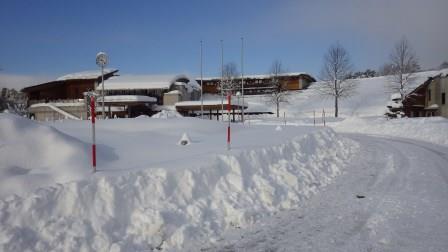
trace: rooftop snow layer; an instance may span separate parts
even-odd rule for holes
[[[101,71],[102,70],[92,70],[88,71],[84,71],[75,73],[68,74],[55,79],[59,81],[64,80],[84,79],[95,79],[100,78],[102,74]],[[118,70],[115,69],[104,69],[104,75],[112,73],[113,72]]]
[[[114,95],[112,96],[105,96],[105,102],[157,102],[157,99],[153,97],[140,95]],[[101,99],[99,96],[98,101],[102,100]]]
[[[181,82],[180,79],[185,79],[189,80],[188,76],[182,75],[122,75],[113,77],[106,81],[104,87],[105,90],[114,90],[147,89],[169,89],[171,85],[177,82]]]

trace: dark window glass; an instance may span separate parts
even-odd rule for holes
[[[446,98],[445,93],[442,93],[442,104],[445,104],[446,100]]]

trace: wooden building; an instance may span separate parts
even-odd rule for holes
[[[54,101],[82,99],[84,98],[84,92],[96,90],[95,88],[101,81],[101,71],[85,71],[77,73],[65,75],[53,81],[23,88],[21,91],[27,95],[29,104],[30,105],[37,103]],[[106,80],[117,73],[119,71],[112,69],[105,69],[104,79]]]
[[[247,95],[266,94],[271,93],[274,88],[273,83],[273,75],[248,75],[244,77],[244,94]],[[311,83],[316,81],[312,76],[306,73],[283,73],[278,75],[278,79],[286,86],[287,90],[299,90],[307,88]],[[216,77],[212,78],[202,78],[203,86],[203,92],[205,93],[216,94],[220,92],[221,77]],[[241,92],[241,85],[238,84],[236,90],[233,90],[235,93],[239,91]],[[232,80],[236,83],[241,83],[241,77]],[[200,84],[202,79],[195,79]]]
[[[436,76],[428,78],[424,83],[419,86],[407,95],[405,97],[403,101],[403,107],[405,115],[409,117],[420,117],[439,116],[448,117],[448,107],[446,94],[448,93],[448,73],[442,73]]]

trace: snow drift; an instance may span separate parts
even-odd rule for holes
[[[61,182],[66,182],[80,179],[86,176],[91,172],[90,163],[90,145],[82,142],[51,127],[11,114],[0,114],[0,197],[12,194],[22,194],[33,191],[41,185],[52,184],[56,181]],[[103,149],[101,154],[102,158],[113,159],[114,155]]]
[[[170,250],[185,250],[184,245],[212,242],[224,230],[230,227],[244,227],[260,219],[263,215],[299,206],[301,201],[313,194],[342,171],[342,167],[357,153],[358,145],[354,142],[341,137],[330,129],[324,129],[299,137],[293,138],[284,144],[215,156],[210,163],[190,169],[170,169],[156,168],[146,169],[115,176],[92,177],[88,180],[67,183],[39,189],[26,197],[12,196],[0,201],[0,250],[13,251],[50,251],[59,250],[82,251],[125,251],[148,250],[159,248]],[[60,141],[58,149],[71,139],[55,131],[36,124],[33,130],[44,130],[54,137],[52,141]],[[63,151],[64,159],[69,159],[82,150],[76,148]],[[21,123],[16,123],[20,131],[29,132],[25,129],[20,129]]]

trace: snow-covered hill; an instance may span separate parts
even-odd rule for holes
[[[340,116],[344,118],[352,116],[360,117],[373,116],[382,116],[385,111],[387,102],[390,101],[391,92],[388,86],[391,81],[392,76],[383,76],[379,77],[357,79],[353,80],[357,85],[356,94],[350,98],[340,101]],[[313,117],[313,110],[320,116],[324,108],[328,117],[331,117],[334,113],[334,100],[330,97],[324,97],[316,91],[320,83],[316,82],[311,85],[308,89],[289,93],[288,103],[280,105],[280,113],[283,117],[283,112],[286,112],[286,116],[290,118],[305,117]],[[448,74],[448,69],[443,70],[420,72],[415,74],[408,85],[408,90],[412,91],[415,88],[431,77],[435,76],[441,73]],[[268,102],[267,96],[247,96],[245,100],[249,102],[249,107],[267,109],[274,113],[274,106]]]

